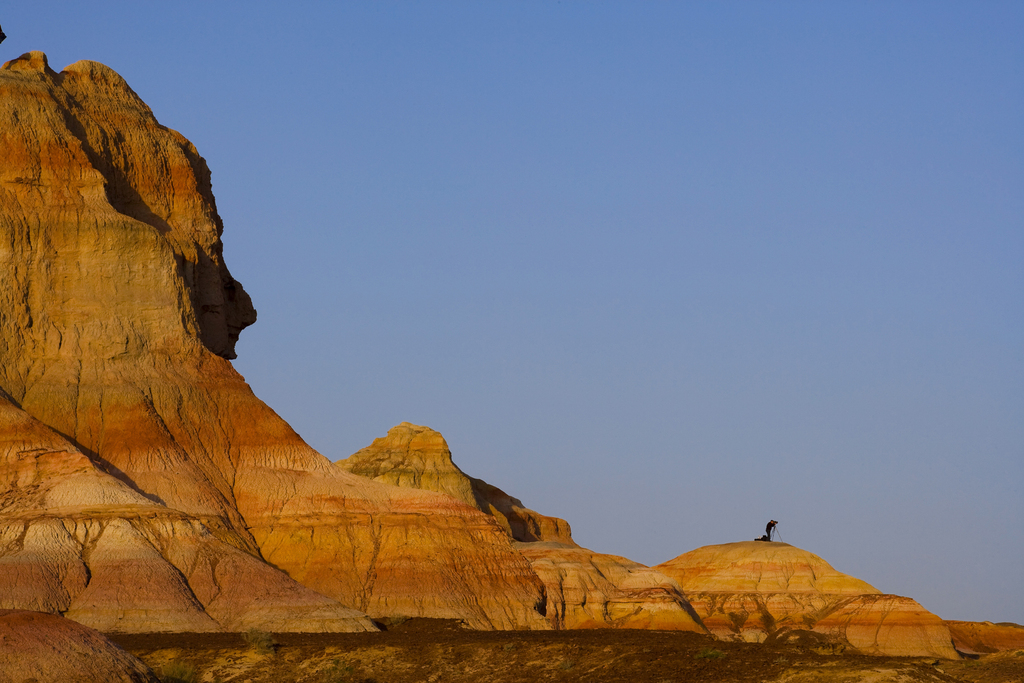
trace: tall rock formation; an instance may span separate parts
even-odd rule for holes
[[[705,631],[700,621],[674,581],[659,572],[622,557],[597,553],[580,547],[572,540],[570,526],[563,520],[543,515],[527,508],[517,499],[481,480],[467,476],[454,462],[449,447],[440,433],[429,428],[405,422],[391,429],[386,436],[374,440],[372,444],[337,464],[340,468],[382,482],[444,493],[492,516],[515,542],[515,546],[529,561],[546,588],[546,614],[553,628],[650,628],[664,630]]]
[[[238,575],[274,594],[335,610],[342,604],[375,615],[397,614],[459,618],[478,628],[544,628],[542,584],[493,518],[447,496],[376,483],[340,470],[310,447],[253,393],[230,363],[239,331],[256,320],[252,302],[224,265],[218,217],[205,161],[182,135],[163,126],[120,76],[101,64],[82,60],[55,74],[43,54],[33,51],[0,68],[0,254],[0,383],[11,422],[0,426],[6,434],[31,417],[40,442],[19,442],[5,453],[4,465],[19,474],[29,470],[45,488],[48,468],[73,470],[72,499],[79,486],[97,486],[111,505],[59,514],[26,506],[36,484],[9,487],[0,493],[1,560],[20,568],[17,607],[39,605],[99,623],[116,616],[116,587],[135,576],[121,564],[127,546],[157,583],[138,584],[140,605],[163,595],[174,596],[191,629],[244,626],[247,618],[230,610],[214,618],[210,605],[228,591],[210,571],[228,560],[247,569]],[[55,575],[34,571],[34,538],[60,538],[47,561],[60,566]],[[183,616],[161,621],[161,628],[182,628]],[[341,612],[323,619],[337,627]],[[106,568],[92,575],[92,561]],[[91,523],[93,511],[106,521]]]
[[[956,659],[958,655],[952,646],[949,629],[940,619],[909,598],[884,594],[863,581],[839,572],[818,556],[785,543],[752,541],[701,547],[653,568],[677,581],[708,629],[720,638],[760,642],[767,638],[784,639],[801,631],[812,631],[826,635],[835,642],[868,654],[931,656]]]

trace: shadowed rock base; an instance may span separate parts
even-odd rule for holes
[[[949,629],[956,649],[961,652],[973,654],[983,654],[1014,650],[1024,650],[1024,626],[1012,623],[946,621],[945,623]]]
[[[99,632],[59,616],[28,611],[0,610],[0,683],[22,683],[28,681],[74,683],[159,683],[159,680],[145,664],[113,643]]]

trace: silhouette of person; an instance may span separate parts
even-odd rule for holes
[[[778,523],[776,520],[770,520],[766,527],[766,532],[767,540],[772,541],[772,534],[775,528]]]

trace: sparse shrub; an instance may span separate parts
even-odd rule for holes
[[[244,639],[251,649],[262,655],[273,654],[275,651],[276,643],[270,633],[254,628],[252,628],[243,634]]]
[[[560,663],[560,668],[567,671],[571,669],[575,666],[575,662],[572,660],[565,660]]]
[[[174,661],[162,666],[159,678],[163,683],[196,683],[197,679],[195,667],[185,662]]]
[[[503,646],[503,650],[508,651],[514,650],[516,647],[516,643],[508,642],[510,643],[505,643]]]
[[[323,671],[325,683],[340,683],[348,680],[354,672],[353,666],[339,659],[333,659],[330,667]]]
[[[713,648],[704,648],[693,657],[696,659],[717,659],[726,656],[723,652]]]

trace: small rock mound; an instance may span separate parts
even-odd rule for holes
[[[988,654],[1002,651],[1015,650],[1024,650],[1024,626],[1008,622],[1001,623],[983,622],[946,621],[956,649],[961,652],[973,654]]]
[[[121,649],[97,631],[59,616],[22,610],[0,610],[0,683],[21,683],[25,681],[60,681],[64,683],[124,682],[139,683],[160,683],[158,679],[148,667],[135,657]]]
[[[46,55],[41,51],[30,51],[4,63],[1,68],[6,70],[47,73],[53,74],[54,72],[50,69]]]
[[[840,595],[877,594],[881,592],[863,581],[837,571],[819,556],[785,543],[777,542],[766,543],[750,541],[700,547],[664,563],[658,567],[674,577],[687,592],[715,591],[769,593],[777,592],[794,593],[824,593]]]
[[[676,580],[707,628],[718,637],[731,640],[762,642],[770,638],[785,640],[787,631],[798,630],[823,634],[839,648],[850,648],[865,654],[959,658],[951,643],[950,629],[940,619],[909,598],[884,594],[861,580],[839,572],[817,555],[784,543],[740,542],[698,548],[653,568]]]

